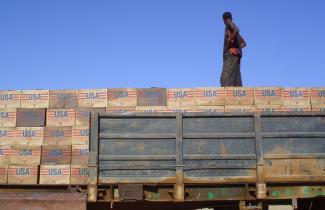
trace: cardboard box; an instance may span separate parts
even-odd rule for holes
[[[47,126],[74,126],[76,121],[76,118],[75,109],[48,109],[47,112]]]
[[[165,88],[139,88],[141,89],[137,89],[137,106],[141,106],[140,107],[144,106],[148,106],[153,107],[153,106],[162,107],[167,106],[167,97],[166,99],[167,93],[167,89]]]
[[[0,128],[0,146],[8,145],[12,145],[13,144],[13,140],[15,136],[16,132],[16,129],[14,128]]]
[[[88,165],[89,157],[89,145],[72,145],[72,159],[71,163],[77,165]]]
[[[18,146],[13,146],[11,147],[10,156],[10,164],[13,165],[38,165],[40,164],[41,154],[41,147],[39,146],[35,147],[27,146],[22,146],[16,147]]]
[[[282,105],[256,105],[255,107],[255,111],[260,112],[281,112],[282,110]]]
[[[214,113],[221,113],[225,111],[225,110],[224,106],[196,106],[196,112]]]
[[[11,146],[0,146],[0,164],[9,164],[10,158],[10,152]]]
[[[15,108],[11,108],[9,109],[0,109],[0,127],[15,127],[16,125],[16,110]]]
[[[50,108],[74,108],[78,107],[78,90],[50,90]]]
[[[72,128],[72,145],[80,145],[89,144],[89,135],[90,133],[89,126],[76,126]]]
[[[114,88],[112,89],[108,89],[108,107],[125,106],[137,106],[137,90],[134,88]]]
[[[147,113],[150,112],[148,113],[155,112],[165,112],[167,108],[168,107],[162,106],[137,106],[136,108],[136,112],[143,112]]]
[[[131,107],[127,106],[118,106],[114,107],[107,107],[106,110],[107,113],[123,113],[136,112],[136,107],[134,106]]]
[[[76,111],[76,126],[89,126],[90,118],[90,116],[91,112],[95,112],[102,113],[106,111],[106,108],[77,108]]]
[[[19,90],[2,90],[4,91],[0,91],[0,108],[18,108],[20,107],[21,95],[21,91]]]
[[[49,90],[23,90],[21,93],[21,108],[48,108],[49,106]]]
[[[257,87],[254,89],[255,105],[282,105],[282,88],[280,87]]]
[[[7,184],[8,180],[8,165],[1,165],[0,163],[0,184]]]
[[[30,108],[24,109],[26,108],[18,108],[17,111],[17,115],[16,126],[19,127],[43,127],[45,126],[46,110],[45,108],[35,108],[37,109]]]
[[[13,140],[13,145],[18,146],[40,146],[43,144],[44,136],[44,128],[42,127],[17,127],[16,130],[16,135]]]
[[[84,89],[79,91],[78,97],[79,107],[106,107],[107,105],[107,89]]]
[[[71,146],[43,146],[42,149],[42,155],[41,164],[44,165],[55,165],[70,164],[71,162]]]
[[[222,87],[199,87],[201,88],[196,88],[195,90],[196,106],[210,106],[225,105],[225,89]]]
[[[254,112],[255,110],[255,109],[254,105],[226,105],[225,108],[225,112]]]
[[[169,88],[171,89],[167,89],[167,103],[168,107],[173,107],[184,106],[188,107],[193,106],[194,108],[195,104],[195,89],[193,88]]]
[[[283,105],[310,105],[310,89],[308,88],[283,88],[282,93],[283,91]]]
[[[69,184],[70,182],[70,165],[41,165],[40,168],[40,184]]]
[[[88,166],[86,165],[71,165],[71,177],[70,184],[81,185],[87,185],[88,183],[88,179],[89,173]]]
[[[325,112],[325,105],[312,105],[312,111],[319,112]]]
[[[228,105],[254,105],[254,88],[246,87],[226,87],[225,90],[225,104]]]
[[[325,105],[325,87],[321,87],[323,88],[312,88],[311,91],[311,104],[314,105]]]
[[[310,112],[311,110],[311,106],[309,105],[283,105],[282,107],[282,111],[289,112]]]
[[[8,184],[37,184],[38,176],[38,166],[36,165],[30,166],[32,165],[27,166],[27,165],[22,166],[20,165],[10,165],[8,171]]]
[[[71,145],[72,143],[72,127],[70,126],[48,126],[44,128],[44,145]]]
[[[194,112],[196,111],[195,109],[195,105],[194,107],[167,107],[166,112],[172,112],[176,113],[180,112],[178,113]]]

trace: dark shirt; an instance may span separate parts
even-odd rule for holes
[[[227,25],[225,29],[224,46],[223,55],[229,54],[228,48],[238,48],[239,56],[240,57],[242,57],[242,52],[240,44],[241,41],[243,40],[239,33],[239,29],[232,21],[231,23]],[[235,34],[234,38],[232,43],[228,44],[228,36],[231,34],[229,33]]]

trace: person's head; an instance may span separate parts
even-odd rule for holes
[[[223,15],[223,20],[226,25],[228,25],[226,24],[232,21],[232,14],[229,12],[225,12]]]

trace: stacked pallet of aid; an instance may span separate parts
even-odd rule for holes
[[[1,180],[6,183],[13,184],[37,184],[38,178],[38,169],[40,164],[41,146],[43,142],[43,129],[45,121],[45,108],[38,111],[38,107],[48,106],[48,91],[40,91],[36,92],[30,91],[2,91],[0,92],[1,120],[1,129],[0,146],[1,144],[0,161],[3,164],[7,164],[7,174],[3,173],[6,166],[2,167]],[[29,114],[25,108],[29,108],[32,110],[33,116],[27,116]],[[43,120],[37,120],[40,115]],[[30,117],[31,121],[26,119]],[[7,175],[7,178],[3,177]]]
[[[254,88],[246,87],[226,87],[225,90],[225,112],[251,112],[255,111],[254,102]]]
[[[311,101],[312,111],[318,111],[325,112],[325,88],[312,88],[311,91]]]

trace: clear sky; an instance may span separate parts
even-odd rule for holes
[[[48,89],[126,87],[185,87],[218,86],[222,67],[222,54],[224,27],[221,16],[226,11],[231,11],[235,21],[247,43],[242,61],[242,78],[245,86],[325,86],[325,0],[146,0],[0,0],[0,68],[1,74],[0,89]]]

